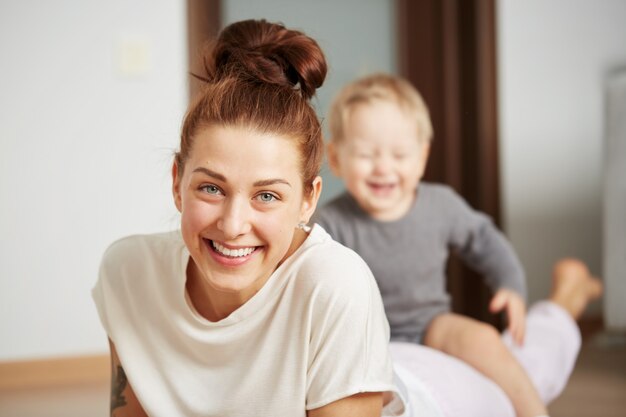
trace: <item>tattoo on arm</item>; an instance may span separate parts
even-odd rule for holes
[[[123,392],[127,385],[127,378],[125,374],[124,369],[119,365],[117,365],[116,369],[115,369],[111,379],[111,406],[110,410],[112,416],[115,409],[127,405],[126,399],[123,394]]]

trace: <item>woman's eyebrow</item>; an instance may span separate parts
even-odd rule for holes
[[[284,184],[290,187],[291,187],[291,185],[288,181],[283,179],[278,178],[276,179],[272,179],[262,180],[258,181],[253,184],[256,187],[272,185],[277,184]]]
[[[277,184],[284,184],[290,187],[292,186],[287,180],[279,178],[272,179],[260,180],[253,183],[254,187],[259,187]],[[199,172],[226,183],[226,177],[221,174],[204,167],[199,167],[193,170],[194,173]]]
[[[221,174],[218,173],[206,168],[202,167],[199,167],[193,170],[194,174],[196,172],[204,173],[206,175],[214,178],[221,181],[226,182],[226,177]]]

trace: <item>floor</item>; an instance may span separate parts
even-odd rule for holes
[[[90,384],[78,386],[72,386],[50,389],[37,389],[0,391],[0,416],[5,417],[101,417],[109,416],[109,401],[110,383],[108,382]]]
[[[626,417],[626,345],[623,334],[620,338],[610,338],[598,332],[586,335],[582,350],[569,384],[561,396],[550,405],[550,417]],[[51,389],[40,389],[0,391],[0,417],[68,417],[107,416],[109,409],[109,382],[90,384],[75,387],[66,387]]]
[[[564,392],[549,407],[550,417],[626,417],[626,335],[609,335],[598,333],[586,339],[583,346],[573,374]]]

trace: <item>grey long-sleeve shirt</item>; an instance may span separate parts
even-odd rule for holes
[[[328,203],[316,212],[315,219],[334,239],[357,252],[366,262],[372,270],[380,289],[391,330],[391,339],[420,342],[427,326],[436,315],[450,311],[450,297],[446,290],[445,269],[450,250],[454,250],[467,265],[483,275],[489,287],[494,291],[503,288],[511,289],[526,297],[526,286],[524,273],[521,264],[510,243],[486,215],[474,210],[448,186],[422,182],[419,186],[416,200],[408,213],[398,221],[384,222],[373,219],[363,211],[349,194],[344,193]]]

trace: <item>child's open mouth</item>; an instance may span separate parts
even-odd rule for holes
[[[386,195],[390,193],[395,189],[396,185],[397,184],[389,183],[368,183],[368,186],[373,193],[377,195],[382,195],[382,196]]]

